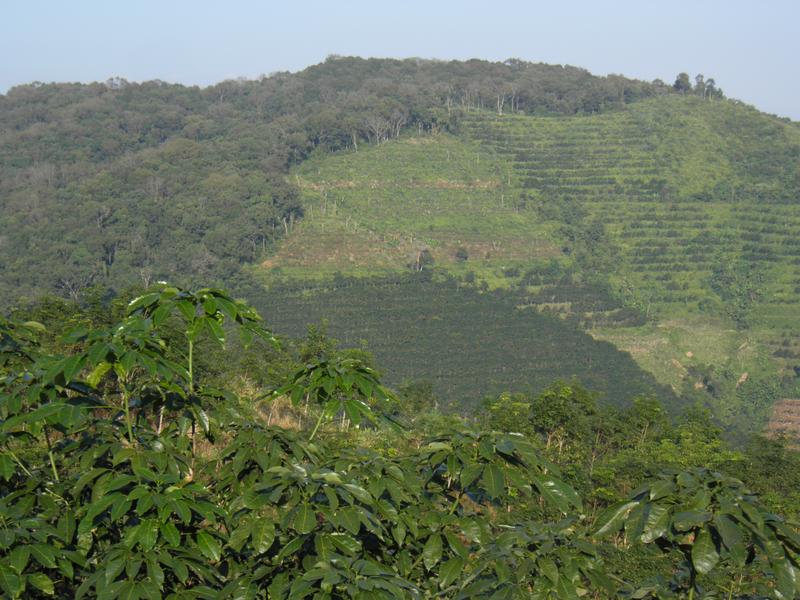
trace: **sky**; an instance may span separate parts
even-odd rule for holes
[[[671,83],[680,71],[713,77],[727,95],[755,106],[761,110],[800,121],[800,0],[725,1],[711,0],[563,1],[515,0],[405,1],[231,0],[213,2],[205,0],[0,0],[0,94],[15,85],[35,81],[79,82],[103,81],[116,75],[135,82],[153,79],[204,86],[229,78],[255,77],[277,71],[298,71],[333,54],[373,57],[505,60],[510,58],[583,67],[596,74],[616,73],[645,80],[658,78]]]

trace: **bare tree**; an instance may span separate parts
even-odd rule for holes
[[[377,145],[389,138],[388,134],[391,130],[391,123],[380,115],[370,114],[364,118],[364,123],[368,131],[372,135]]]
[[[390,123],[392,131],[395,137],[399,137],[402,127],[407,121],[407,116],[404,111],[395,108],[392,112],[390,119]]]
[[[69,298],[76,302],[79,299],[81,292],[90,286],[93,282],[97,273],[93,271],[89,273],[77,274],[72,274],[68,276],[59,278],[56,283],[56,288],[60,291],[67,294]]]

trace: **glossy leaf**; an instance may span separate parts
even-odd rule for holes
[[[720,556],[715,546],[712,536],[707,528],[703,528],[698,532],[691,549],[691,559],[694,566],[698,573],[705,574],[710,573],[719,561]]]
[[[427,540],[424,546],[422,555],[424,564],[428,570],[432,570],[435,565],[441,560],[443,551],[442,537],[437,533],[433,533]]]

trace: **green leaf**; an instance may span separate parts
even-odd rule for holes
[[[466,561],[459,556],[456,556],[443,563],[439,570],[439,584],[440,588],[444,588],[448,586],[457,579],[466,565]]]
[[[71,382],[81,369],[83,365],[83,357],[79,354],[74,356],[70,357],[65,361],[63,369],[63,374],[65,382]]]
[[[690,511],[677,512],[673,517],[672,524],[677,531],[684,532],[688,531],[694,528],[699,527],[711,519],[711,514],[706,512]]]
[[[96,388],[99,384],[102,379],[108,372],[112,367],[111,363],[103,361],[98,364],[94,368],[87,377],[86,380],[92,387]]]
[[[274,542],[275,536],[275,524],[271,521],[265,518],[261,518],[254,523],[252,527],[252,542],[255,552],[259,554],[267,552]]]
[[[790,562],[786,558],[770,561],[770,566],[775,577],[777,590],[782,600],[791,600],[797,597],[795,594],[798,589],[797,574]]]
[[[47,595],[54,595],[54,585],[51,579],[43,573],[34,573],[27,576],[27,579],[29,583]]]
[[[466,488],[476,481],[479,478],[483,471],[483,464],[467,464],[462,468],[460,476],[460,481],[462,488]]]
[[[595,524],[595,528],[594,536],[601,536],[619,531],[631,510],[640,503],[634,500],[621,502],[610,506],[600,514]]]
[[[228,546],[237,552],[240,552],[248,538],[250,538],[251,534],[252,523],[246,522],[237,527],[230,535],[228,539]]]
[[[343,404],[346,416],[355,425],[359,425],[362,417],[362,413],[366,413],[369,412],[369,408],[362,402],[358,400],[350,398],[345,399]]]
[[[746,501],[740,503],[739,506],[747,518],[752,524],[754,529],[760,533],[763,532],[764,525],[763,516],[757,507]]]
[[[40,565],[46,568],[56,568],[57,566],[55,558],[55,550],[47,545],[38,543],[36,544],[31,544],[29,547],[32,555]]]
[[[22,590],[22,582],[19,576],[10,569],[9,567],[2,563],[0,563],[0,589],[4,590],[11,598],[16,597]]]
[[[0,454],[0,476],[6,481],[10,481],[14,474],[16,469],[15,463],[8,454]]]
[[[203,433],[208,434],[210,431],[210,423],[209,418],[207,414],[202,408],[198,407],[193,407],[192,411],[197,421],[200,425]]]
[[[63,559],[59,559],[58,563],[59,567],[59,571],[68,579],[73,579],[74,575],[74,570],[73,563],[69,560]]]
[[[292,555],[302,547],[307,537],[302,535],[294,538],[281,548],[281,550],[275,558],[275,562],[279,563],[287,557]]]
[[[339,524],[352,534],[356,535],[360,532],[361,522],[360,515],[357,509],[350,507],[345,507],[335,512],[335,517]]]
[[[581,506],[580,498],[575,490],[566,484],[554,478],[546,477],[544,478],[536,478],[534,481],[538,490],[544,498],[546,500],[561,511],[567,513],[574,507],[580,510]]]
[[[210,316],[215,314],[217,310],[217,302],[213,296],[208,296],[203,299],[203,309],[206,314]]]
[[[187,322],[191,322],[194,321],[196,314],[196,309],[195,305],[188,300],[181,300],[176,303],[179,310]]]
[[[555,585],[559,579],[559,572],[556,564],[551,557],[543,557],[537,562],[540,572]]]
[[[674,480],[671,477],[670,479],[654,482],[649,489],[649,500],[654,501],[662,498],[673,492],[675,488]]]
[[[306,503],[299,506],[293,520],[292,525],[295,530],[302,534],[310,533],[316,526],[316,516],[314,510],[309,504]]]
[[[176,547],[180,545],[181,538],[180,533],[174,523],[170,521],[162,525],[160,529],[161,534],[165,541],[171,546]]]
[[[669,507],[665,505],[655,504],[648,504],[648,512],[643,531],[640,538],[643,543],[650,543],[663,536],[667,533],[669,522]]]
[[[343,533],[332,533],[330,538],[335,546],[342,552],[347,555],[354,556],[361,551],[361,543],[350,535]]]
[[[352,484],[343,484],[342,487],[352,494],[356,498],[363,503],[369,505],[373,502],[372,496],[363,488],[359,486]]]
[[[115,596],[121,600],[139,600],[140,596],[136,583],[132,581],[125,581]]]
[[[202,531],[197,534],[197,543],[199,548],[203,555],[213,562],[217,562],[219,560],[221,553],[221,548],[219,542],[209,533],[205,531]]]
[[[406,537],[407,532],[405,524],[401,521],[398,521],[396,525],[392,527],[391,531],[392,535],[398,546],[402,546]]]
[[[697,572],[701,574],[707,574],[715,567],[719,560],[719,554],[716,548],[711,534],[707,528],[704,528],[699,531],[691,548],[691,560]]]
[[[122,555],[113,560],[107,561],[105,564],[104,574],[106,585],[111,584],[119,575],[124,570],[127,557],[127,555]]]
[[[62,514],[57,523],[57,527],[58,533],[62,541],[68,544],[71,542],[76,530],[76,522],[74,514],[71,510],[67,510]]]
[[[179,560],[166,553],[161,553],[159,556],[159,562],[170,569],[180,582],[185,582],[189,576],[189,572],[187,567],[183,560]]]
[[[128,315],[139,309],[148,307],[158,301],[161,295],[159,292],[153,292],[138,297],[130,301],[127,308]]]
[[[502,497],[505,490],[505,483],[503,471],[495,465],[489,464],[484,470],[481,481],[488,494],[495,499]]]
[[[556,597],[560,600],[580,600],[576,589],[572,582],[569,580],[562,574],[556,585]]]
[[[163,304],[157,308],[153,311],[151,316],[152,322],[154,327],[159,327],[169,316],[172,311],[172,306],[169,304]]]
[[[734,561],[741,565],[744,564],[747,557],[747,551],[743,542],[744,538],[739,526],[727,515],[717,515],[714,519],[714,524],[721,538],[724,545],[728,550]]]
[[[8,556],[8,562],[14,571],[19,574],[23,572],[29,561],[30,553],[30,547],[23,545],[14,548]]]
[[[214,339],[221,345],[225,343],[225,336],[224,331],[221,324],[217,320],[212,317],[205,317],[205,322],[209,331]]]
[[[435,565],[439,562],[442,556],[443,548],[442,539],[440,533],[433,533],[427,540],[423,549],[423,561],[425,566],[428,570],[432,570]]]

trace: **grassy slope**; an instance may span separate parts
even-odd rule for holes
[[[559,252],[549,239],[552,226],[543,224],[532,214],[518,213],[508,196],[508,170],[502,170],[505,164],[474,142],[465,142],[447,134],[434,137],[411,137],[361,149],[355,153],[313,158],[305,163],[295,174],[297,182],[303,191],[307,217],[265,266],[280,266],[284,273],[303,278],[317,278],[338,271],[351,273],[405,270],[423,249],[429,249],[437,264],[455,272],[471,270],[490,276],[497,267],[540,257],[558,256]],[[458,248],[465,248],[470,258],[467,265],[460,263],[455,256]]]
[[[427,247],[438,266],[458,275],[470,270],[494,288],[509,285],[508,268],[541,264],[552,257],[569,266],[573,258],[563,255],[559,219],[547,214],[548,205],[563,197],[577,202],[586,213],[584,221],[600,221],[616,251],[613,268],[599,277],[611,282],[620,299],[647,311],[652,323],[640,327],[594,326],[591,333],[626,350],[661,382],[679,389],[688,376],[687,367],[726,369],[736,376],[785,371],[795,362],[800,271],[800,207],[790,199],[797,180],[798,129],[732,102],[703,102],[694,98],[665,97],[635,104],[617,113],[572,117],[535,117],[473,113],[465,119],[459,136],[410,137],[351,153],[311,159],[295,173],[307,207],[307,217],[260,272],[267,284],[279,272],[294,279],[325,279],[336,271],[359,275],[405,271]],[[762,274],[761,297],[752,309],[750,329],[737,331],[707,280],[715,266],[742,260]],[[535,295],[553,282],[544,280],[528,288]],[[788,345],[790,357],[775,358],[773,352]],[[465,262],[456,258],[457,248],[465,248],[470,258]],[[568,313],[569,301],[556,306]]]

